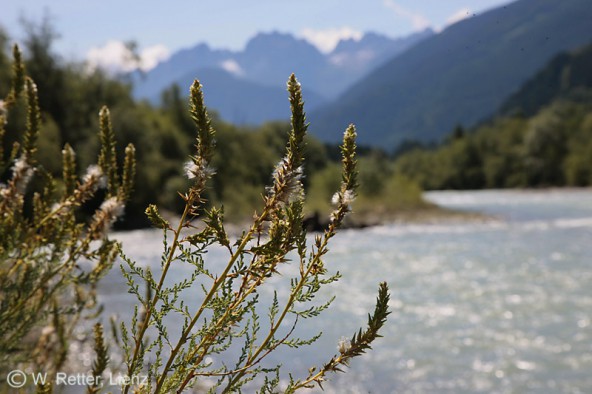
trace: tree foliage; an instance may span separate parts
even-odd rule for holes
[[[409,151],[398,158],[395,165],[397,172],[417,181],[425,189],[463,189],[564,186],[587,186],[592,184],[590,175],[591,161],[592,131],[590,127],[592,116],[592,103],[557,100],[530,118],[519,116],[501,117],[481,126],[472,132],[460,138],[449,138],[437,148],[420,148]]]

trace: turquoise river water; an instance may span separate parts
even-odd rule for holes
[[[323,336],[315,345],[295,350],[286,349],[270,359],[270,363],[283,363],[286,372],[294,371],[296,376],[304,374],[311,365],[321,365],[337,351],[336,346],[342,336],[350,337],[365,322],[375,300],[379,281],[388,281],[391,291],[391,315],[373,351],[353,361],[346,374],[332,375],[324,387],[326,393],[592,393],[592,190],[552,190],[541,191],[434,192],[425,194],[428,199],[446,207],[490,214],[494,219],[488,221],[423,224],[401,224],[342,231],[334,240],[326,259],[328,270],[342,272],[343,278],[320,295],[323,300],[336,296],[333,306],[318,318],[302,322],[297,334],[306,338],[322,330]],[[159,231],[137,231],[118,235],[126,251],[142,265],[159,266],[162,246]],[[103,283],[101,301],[108,305],[108,311],[128,320],[133,303],[118,270],[114,269]],[[285,285],[279,280],[260,293],[262,300],[269,299],[274,289],[285,295]],[[173,267],[172,279],[182,278],[188,271],[182,267]],[[297,271],[288,265],[282,272],[286,279]],[[207,257],[213,261],[224,256],[214,249]],[[186,300],[195,300],[201,292],[188,292]]]

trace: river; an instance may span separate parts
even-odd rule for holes
[[[303,373],[312,365],[322,365],[335,352],[339,337],[350,336],[366,322],[368,312],[372,310],[378,282],[388,281],[391,291],[391,314],[380,338],[369,353],[353,360],[346,374],[332,375],[324,387],[327,393],[591,393],[592,386],[592,189],[580,190],[449,192],[426,193],[426,198],[445,207],[484,213],[495,217],[489,221],[424,224],[401,224],[342,231],[333,241],[325,262],[329,270],[342,272],[343,278],[320,295],[323,300],[334,294],[337,298],[332,307],[318,318],[303,322],[299,334],[306,337],[322,330],[323,336],[315,345],[294,350],[285,349],[270,361],[283,363],[285,372]],[[162,247],[159,231],[137,231],[118,235],[127,253],[143,265],[158,266]],[[133,303],[118,270],[113,270],[102,284],[101,297],[109,313],[127,314]],[[171,274],[179,279],[188,272],[176,267]],[[213,252],[209,257],[215,260],[218,255]]]

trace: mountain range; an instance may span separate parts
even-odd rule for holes
[[[398,40],[368,32],[359,40],[342,40],[331,53],[325,54],[306,41],[283,33],[261,33],[252,38],[242,51],[217,50],[203,44],[178,52],[145,75],[137,73],[132,76],[135,96],[158,104],[161,91],[175,83],[185,90],[196,77],[203,82],[208,107],[217,111],[224,120],[239,124],[257,124],[271,120],[289,118],[284,81],[294,71],[302,84],[311,133],[325,141],[337,143],[349,122],[358,125],[360,144],[394,149],[403,141],[439,141],[458,125],[470,128],[502,111],[508,111],[501,106],[556,55],[592,43],[592,8],[589,0],[519,0],[460,21],[437,33],[426,30]]]
[[[208,106],[218,112],[224,120],[240,124],[257,124],[269,120],[290,118],[285,85],[289,75],[294,72],[302,84],[308,112],[336,98],[352,84],[381,64],[435,33],[428,29],[403,38],[393,39],[374,33],[367,33],[359,40],[343,40],[328,54],[321,53],[316,47],[304,40],[279,32],[261,33],[250,39],[243,51],[236,51],[213,49],[202,43],[190,48],[179,51],[147,73],[137,72],[131,75],[134,96],[158,104],[162,91],[175,83],[185,90],[196,77],[203,83]]]
[[[471,127],[495,113],[501,104],[559,52],[576,48],[592,42],[592,10],[590,0],[520,0],[513,3],[461,21],[422,41],[384,64],[355,84],[334,101],[310,114],[311,132],[327,141],[337,141],[350,121],[358,126],[360,143],[394,149],[403,140],[438,141],[457,125]]]

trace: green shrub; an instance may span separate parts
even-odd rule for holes
[[[304,156],[304,138],[307,128],[299,84],[292,75],[288,84],[292,113],[292,126],[284,156],[273,171],[273,185],[265,190],[262,210],[254,215],[251,225],[235,242],[231,242],[225,229],[222,208],[214,207],[204,210],[203,197],[207,182],[216,172],[211,166],[215,142],[215,134],[204,106],[201,85],[196,81],[191,88],[191,113],[197,129],[196,153],[186,165],[187,176],[194,182],[183,196],[185,207],[178,224],[174,227],[163,218],[153,204],[146,211],[153,224],[166,234],[161,274],[157,277],[148,269],[125,257],[127,268],[122,271],[141,306],[136,308],[131,324],[121,326],[127,376],[148,375],[147,385],[139,388],[143,392],[177,392],[202,382],[204,378],[217,378],[210,391],[235,392],[261,374],[265,375],[260,392],[275,392],[280,382],[280,366],[268,366],[263,362],[269,354],[281,348],[296,348],[313,343],[320,335],[303,339],[294,337],[294,329],[300,320],[317,316],[330,305],[330,301],[319,306],[311,303],[322,286],[337,281],[340,275],[329,275],[322,258],[328,251],[328,244],[349,211],[357,189],[357,175],[355,153],[355,129],[351,125],[344,134],[341,184],[334,194],[334,206],[327,229],[315,238],[313,246],[309,247],[303,224],[304,193],[302,183]],[[337,371],[341,365],[348,365],[350,359],[363,353],[378,336],[378,330],[386,322],[388,297],[387,288],[383,282],[380,287],[376,310],[369,318],[367,329],[354,334],[351,340],[342,341],[338,354],[330,357],[322,367],[310,369],[308,375],[298,380],[290,375],[286,393],[323,383],[327,373]],[[279,275],[284,264],[297,264],[299,274],[291,279],[288,298],[281,298],[275,290],[266,317],[257,310],[261,288],[270,285],[270,278]],[[196,285],[199,278],[207,283],[201,283],[203,298],[195,305],[178,304],[182,291]],[[193,274],[179,283],[165,285],[170,268],[180,264],[192,266]],[[209,356],[226,354],[239,343],[240,355],[235,365],[215,364]],[[213,244],[228,250],[227,264],[205,261],[206,252]],[[179,337],[170,334],[164,322],[173,314],[179,314],[184,322]],[[139,282],[145,282],[150,290],[146,293],[139,291]],[[158,334],[152,339],[146,338],[150,327]],[[280,327],[287,323],[292,327],[287,333]],[[123,393],[129,392],[133,384],[123,386]],[[202,219],[202,226],[196,226],[194,219]]]

